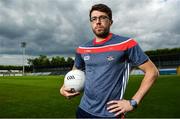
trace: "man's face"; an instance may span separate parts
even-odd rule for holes
[[[112,22],[109,18],[107,14],[103,12],[97,11],[96,10],[92,12],[91,15],[90,22],[91,20],[91,26],[94,33],[97,37],[104,38],[108,36],[110,29],[110,25],[111,27]]]

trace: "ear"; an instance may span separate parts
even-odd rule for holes
[[[113,20],[111,20],[110,23],[111,26],[113,24]]]

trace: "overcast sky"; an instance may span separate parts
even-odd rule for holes
[[[180,0],[0,0],[0,65],[6,65],[4,64],[15,65],[22,65],[22,53],[21,42],[27,42],[26,50],[27,58],[32,58],[39,55],[56,56],[58,55],[63,56],[74,56],[75,48],[79,45],[89,40],[93,39],[93,34],[90,27],[89,16],[89,11],[92,5],[98,3],[103,3],[108,5],[112,9],[114,22],[111,29],[111,32],[121,35],[130,37],[136,39],[144,51],[149,50],[153,50],[163,48],[169,48],[180,47]]]

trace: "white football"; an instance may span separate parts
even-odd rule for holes
[[[83,71],[79,70],[75,69],[77,70],[72,70],[68,72],[65,76],[64,81],[64,86],[71,89],[72,90],[78,92],[82,91],[84,87],[85,77],[85,73]]]

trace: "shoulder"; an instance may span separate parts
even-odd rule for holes
[[[113,34],[112,39],[114,39],[120,42],[126,41],[132,38],[124,36],[123,36],[115,34]]]
[[[88,41],[84,43],[80,45],[78,46],[80,47],[88,47],[92,46],[92,41]]]
[[[92,41],[88,41],[80,45],[76,48],[76,53],[80,53],[80,55],[83,50],[84,49],[89,48],[87,47],[92,47],[93,45],[92,46]]]
[[[132,38],[124,36],[113,34],[111,42],[113,44],[119,44],[123,45],[121,44],[128,45],[135,44],[133,45],[137,44],[136,40]]]

